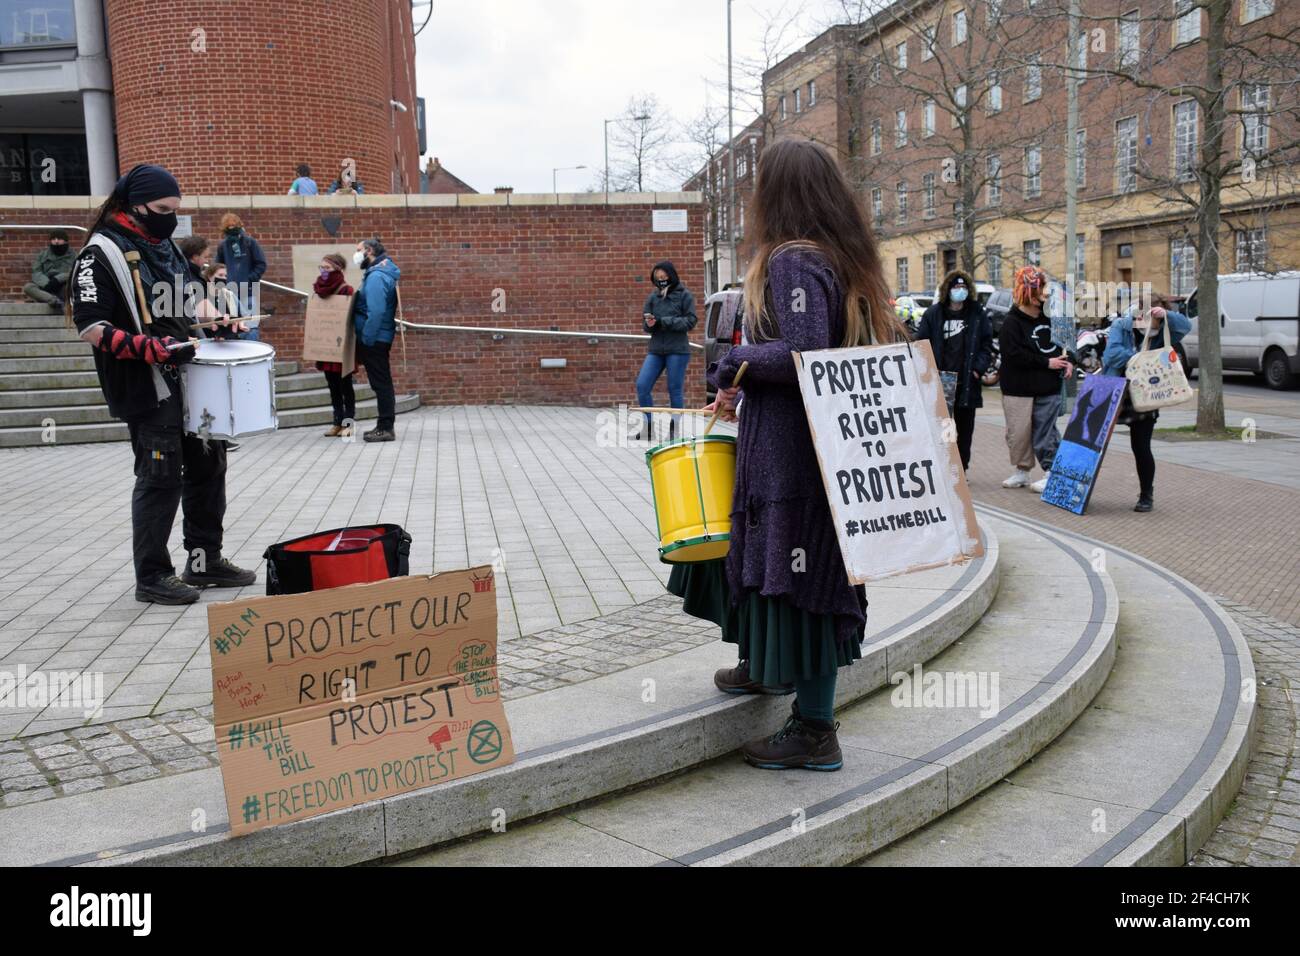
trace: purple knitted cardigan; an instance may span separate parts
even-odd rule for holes
[[[782,249],[769,262],[769,283],[780,339],[735,347],[708,370],[713,387],[729,387],[742,361],[749,364],[740,386],[743,397],[737,440],[737,468],[732,509],[732,528],[726,568],[732,603],[738,603],[744,592],[756,590],[764,596],[786,598],[793,606],[817,614],[835,614],[837,639],[845,642],[866,624],[865,591],[849,584],[801,397],[792,353],[836,347],[844,340],[844,292],[825,255],[805,246]],[[803,311],[794,309],[800,291]]]

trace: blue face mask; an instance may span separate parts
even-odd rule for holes
[[[965,288],[956,288],[951,290],[950,297],[952,302],[957,303],[962,303],[967,299],[968,293]]]

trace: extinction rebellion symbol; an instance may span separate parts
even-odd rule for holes
[[[498,758],[502,752],[502,738],[499,730],[491,721],[481,720],[472,726],[467,737],[467,751],[470,759],[479,764],[486,764]]]

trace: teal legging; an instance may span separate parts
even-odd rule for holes
[[[833,670],[829,675],[808,679],[795,680],[796,698],[800,714],[806,718],[822,721],[832,722],[837,673]]]

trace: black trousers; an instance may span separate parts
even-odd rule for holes
[[[952,412],[957,432],[957,444],[963,468],[968,470],[970,461],[973,433],[976,420],[977,409],[970,407],[955,407]]]
[[[390,365],[390,354],[392,343],[377,343],[372,346],[366,346],[358,339],[356,346],[356,354],[366,370],[370,386],[376,394],[377,404],[377,429],[392,431],[395,424],[395,394]]]
[[[1145,496],[1150,496],[1153,492],[1153,488],[1156,464],[1152,451],[1152,438],[1157,419],[1154,415],[1148,418],[1135,418],[1129,422],[1130,438],[1130,447],[1135,459],[1135,463],[1140,485],[1140,493]]]
[[[356,412],[354,384],[352,374],[348,373],[325,371],[324,375],[329,389],[333,411],[333,425],[342,426],[347,421],[354,421]]]
[[[202,440],[184,433],[179,383],[171,380],[173,394],[148,417],[128,423],[135,464],[136,480],[132,496],[133,554],[137,581],[144,584],[175,573],[167,545],[179,505],[183,512],[183,544],[189,559],[209,565],[221,557],[224,515],[226,507],[226,442],[211,439],[206,449]]]

